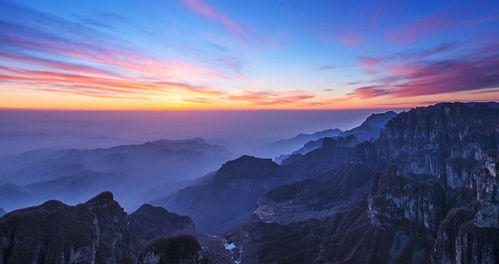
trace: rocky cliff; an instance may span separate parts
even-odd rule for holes
[[[41,205],[11,212],[0,219],[0,258],[2,264],[17,263],[91,263],[95,262],[104,263],[133,263],[134,255],[129,245],[130,239],[128,232],[128,222],[126,213],[114,200],[111,193],[103,193],[85,203],[74,206],[69,206],[57,201],[49,201]]]
[[[179,236],[172,238],[161,238],[148,245],[138,259],[138,264],[168,264],[172,263],[187,264],[212,264],[208,257],[204,256],[201,246],[195,238],[191,236]]]
[[[342,158],[344,164],[367,167],[372,171],[380,171],[362,179],[362,173],[349,174],[349,170],[341,171],[341,165],[324,175],[305,181],[275,188],[260,199],[256,212],[260,220],[234,230],[227,238],[236,244],[242,263],[292,263],[296,259],[313,263],[497,263],[499,259],[499,228],[498,165],[499,109],[497,104],[479,104],[445,103],[401,113],[389,121],[377,140],[358,144]],[[363,195],[354,195],[345,206],[338,206],[337,201],[345,198],[342,188],[346,190],[364,190]],[[322,205],[323,215],[311,213]],[[329,159],[321,155],[316,160]]]
[[[48,201],[38,206],[13,211],[0,218],[0,264],[40,264],[44,263],[65,264],[103,263],[109,264],[144,263],[166,263],[170,264],[183,263],[210,263],[210,257],[218,257],[218,263],[227,263],[228,255],[224,257],[216,243],[223,244],[223,240],[214,238],[202,248],[196,238],[192,236],[174,237],[181,234],[199,235],[195,231],[191,220],[187,217],[170,213],[162,208],[145,205],[129,216],[113,198],[112,192],[104,192],[84,203],[73,206],[66,205],[58,201]]]
[[[179,191],[171,200],[167,201],[165,207],[175,212],[188,215],[193,219],[199,229],[203,231],[216,232],[219,230],[227,230],[238,225],[240,221],[245,219],[250,216],[255,207],[257,198],[286,180],[281,167],[269,159],[261,159],[249,156],[243,156],[235,160],[230,161],[223,165],[210,180],[202,184],[189,187]]]

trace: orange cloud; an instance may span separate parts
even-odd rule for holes
[[[315,97],[314,95],[308,94],[301,92],[282,93],[266,92],[246,92],[239,95],[232,95],[228,96],[228,100],[239,101],[243,101],[249,103],[253,105],[291,105],[299,103],[308,99],[311,99]]]

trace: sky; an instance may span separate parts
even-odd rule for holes
[[[282,109],[353,109],[404,108],[426,105],[442,101],[499,101],[499,1],[344,1],[262,0],[240,1],[192,0],[34,0],[8,1],[0,0],[0,109],[131,110]]]

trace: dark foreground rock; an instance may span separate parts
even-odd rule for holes
[[[111,264],[156,263],[211,263],[210,257],[218,258],[218,263],[226,263],[230,257],[224,255],[223,240],[218,238],[213,238],[207,245],[202,247],[195,236],[199,236],[205,241],[206,237],[195,232],[194,227],[190,218],[171,213],[162,208],[145,205],[129,216],[118,203],[114,201],[112,193],[104,192],[84,203],[73,206],[67,205],[55,200],[48,201],[38,206],[13,211],[0,218],[0,264],[81,264],[102,263]],[[171,238],[179,235],[185,235],[177,238]]]
[[[198,241],[193,236],[179,236],[172,238],[161,238],[148,245],[138,259],[138,264],[174,264],[178,263],[185,264],[210,264],[212,263],[207,257],[203,255],[202,249]]]

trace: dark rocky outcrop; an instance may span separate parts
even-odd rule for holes
[[[406,224],[416,225],[424,228],[431,232],[435,232],[439,224],[445,216],[446,208],[446,199],[444,190],[435,177],[428,175],[413,175],[406,177],[397,175],[396,167],[392,167],[383,173],[377,173],[372,180],[368,195],[368,215],[372,224],[381,228],[387,229],[393,227]]]
[[[179,236],[178,237],[168,238],[162,238],[155,241],[148,245],[138,259],[138,264],[211,264],[212,262],[204,255],[200,244],[193,236]]]
[[[1,217],[6,214],[6,211],[4,209],[0,208],[0,217]]]
[[[339,208],[349,206],[351,202],[359,199],[367,189],[368,185],[374,172],[365,164],[345,164],[318,177],[277,187],[262,197],[258,200],[258,206],[255,212],[260,219],[265,222],[270,222],[287,223],[312,218],[320,219],[328,216]]]
[[[99,231],[96,216],[83,206],[70,207],[57,201],[49,201],[39,206],[15,211],[4,216],[0,221],[0,259],[2,264],[19,263],[19,264],[38,263],[91,263],[96,260],[96,255],[99,245]]]
[[[127,214],[119,204],[115,201],[112,192],[104,192],[89,200],[82,205],[89,209],[92,213],[96,215],[97,225],[99,232],[99,246],[96,252],[96,261],[106,263],[133,263],[134,258],[134,254],[130,246],[131,244],[131,237],[129,233],[129,223]]]
[[[196,224],[196,227],[203,231],[217,232],[217,230],[225,230],[234,227],[251,214],[255,207],[257,198],[276,186],[284,182],[285,177],[280,166],[268,159],[261,159],[249,156],[243,156],[235,160],[230,161],[223,165],[210,180],[203,184],[188,187],[180,191],[166,203],[165,207],[173,211],[190,216]]]
[[[161,208],[144,205],[130,217],[113,198],[113,194],[109,192],[104,192],[84,203],[70,206],[54,200],[46,202],[38,206],[13,211],[0,218],[0,264],[39,264],[44,263],[63,264],[76,264],[95,263],[118,264],[136,263],[139,255],[148,254],[143,250],[153,248],[157,244],[147,245],[153,240],[166,237],[170,237],[184,233],[194,233],[192,222],[188,217],[175,215]],[[187,244],[174,242],[173,247],[183,254],[192,249]],[[190,262],[172,262],[171,256],[178,254],[169,252],[167,262],[157,263],[192,263]],[[216,256],[218,252],[211,252],[203,250],[211,255]],[[193,237],[194,243],[199,248],[199,242]],[[182,260],[189,256],[182,255]],[[182,250],[183,245],[188,248]]]
[[[133,263],[134,256],[129,245],[129,238],[127,230],[128,223],[126,214],[123,210],[112,198],[111,193],[103,193],[86,203],[75,206],[69,206],[57,201],[49,201],[39,206],[13,211],[0,219],[0,258],[3,264],[14,263],[18,264],[29,263],[117,263]]]
[[[496,263],[499,259],[499,229],[495,228],[482,228],[474,224],[474,218],[477,214],[473,208],[456,208],[451,210],[439,227],[435,244],[435,249],[432,257],[433,263]]]
[[[330,263],[364,264],[373,263],[429,263],[429,252],[424,251],[428,249],[428,241],[419,238],[408,229],[388,230],[381,229],[371,224],[367,215],[367,201],[360,201],[344,210],[338,211],[322,220],[312,219],[293,223],[286,225],[259,222],[246,225],[229,234],[227,239],[237,245],[236,251],[241,253],[237,258],[243,263],[311,263],[315,264]]]
[[[148,204],[144,204],[129,216],[130,226],[130,232],[135,238],[139,240],[140,244],[144,245],[162,237],[170,237],[182,234],[195,234],[194,225],[189,217],[183,216],[168,212],[165,208],[152,206]]]

